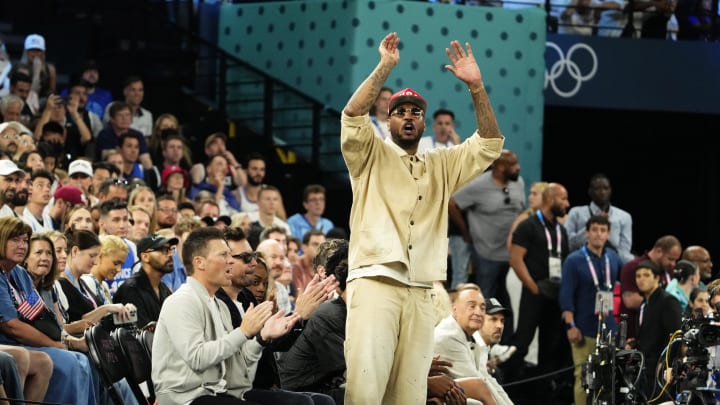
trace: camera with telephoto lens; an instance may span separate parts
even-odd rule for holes
[[[717,347],[716,352],[720,352],[720,314],[716,311],[704,316],[701,309],[696,309],[691,316],[684,318],[682,324],[679,336],[675,341],[671,342],[670,346],[677,342],[681,343],[674,356],[672,364],[673,384],[678,404],[715,404],[720,389],[708,387],[709,378],[711,371],[710,363],[711,357],[708,348]]]

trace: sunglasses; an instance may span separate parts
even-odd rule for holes
[[[391,113],[391,114],[395,116],[401,117],[405,117],[406,113],[410,113],[413,117],[418,118],[422,117],[424,114],[423,110],[419,108],[413,108],[409,109],[403,108],[398,108]]]
[[[243,252],[245,253],[241,253],[233,255],[232,254],[233,259],[240,260],[241,260],[246,264],[250,264],[252,261],[257,259],[257,253],[255,252]]]
[[[508,188],[509,187],[504,187],[502,190],[505,195],[504,204],[508,205],[511,201],[509,194],[510,192]]]

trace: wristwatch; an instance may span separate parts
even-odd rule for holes
[[[568,323],[564,324],[566,325],[566,329],[569,330],[576,327],[576,324],[573,322]]]

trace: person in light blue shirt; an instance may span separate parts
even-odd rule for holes
[[[303,205],[306,211],[304,214],[298,213],[288,218],[287,223],[289,225],[292,235],[301,240],[306,232],[313,229],[321,230],[326,233],[335,226],[333,222],[326,218],[322,217],[325,209],[325,202],[326,190],[322,185],[316,184],[311,184],[306,186],[303,192]]]
[[[668,284],[665,289],[669,294],[673,296],[679,301],[682,311],[685,311],[690,301],[689,297],[693,289],[699,287],[700,281],[700,275],[698,266],[693,262],[686,260],[681,260],[677,262],[673,271],[673,278]]]

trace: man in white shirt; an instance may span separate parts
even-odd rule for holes
[[[445,109],[439,109],[433,113],[433,122],[432,127],[434,135],[422,137],[418,145],[418,153],[422,153],[437,148],[447,148],[460,143],[460,139],[455,130],[455,117],[452,111]]]
[[[0,217],[15,215],[12,208],[9,204],[15,197],[18,189],[24,181],[25,172],[19,168],[12,160],[0,160]]]

